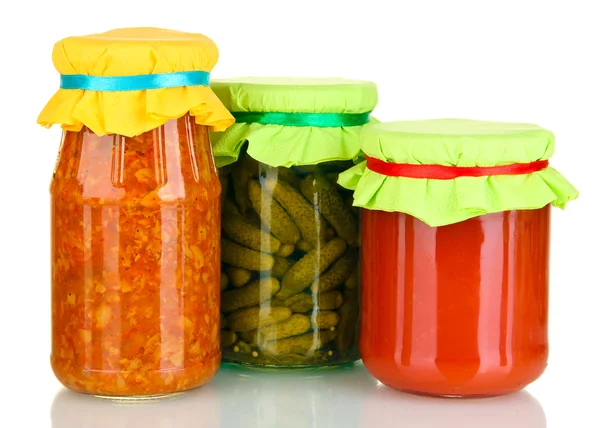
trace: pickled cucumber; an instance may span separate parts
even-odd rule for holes
[[[300,354],[304,355],[316,350],[322,346],[327,344],[335,339],[337,331],[322,330],[314,332],[308,333],[298,336],[267,342],[264,351],[275,355],[280,354]]]
[[[300,293],[291,296],[286,299],[283,304],[291,309],[296,313],[303,313],[311,310],[314,308],[315,304],[311,295],[304,293]]]
[[[221,291],[225,290],[228,286],[229,284],[229,280],[227,276],[223,273],[221,273],[220,282],[220,287]]]
[[[271,270],[272,275],[277,278],[282,278],[289,269],[290,269],[293,264],[293,262],[286,258],[275,256],[274,259],[274,263]]]
[[[295,246],[291,244],[282,244],[279,249],[275,254],[282,257],[287,257],[291,255],[294,251],[295,250]]]
[[[262,271],[272,269],[274,262],[274,258],[270,255],[253,250],[239,245],[225,238],[222,239],[221,256],[223,262],[233,266],[239,267],[254,271]]]
[[[344,255],[339,259],[326,271],[318,278],[313,282],[310,288],[313,293],[320,293],[334,289],[341,285],[352,273],[355,269],[358,262],[358,249],[348,249]]]
[[[359,301],[358,290],[354,289],[355,290],[345,290],[344,295],[344,302],[337,312],[341,316],[337,328],[338,335],[335,339],[335,344],[339,351],[340,352],[344,352],[351,348],[358,341],[357,333],[359,325]]]
[[[248,184],[254,173],[258,173],[258,165],[256,161],[248,156],[243,156],[239,162],[232,166],[231,179],[233,186],[235,200],[241,213],[245,214],[250,207],[250,202],[248,192]]]
[[[337,234],[348,243],[354,243],[358,236],[358,223],[356,218],[350,209],[346,206],[342,197],[338,190],[336,185],[327,180],[324,176],[318,174],[313,176],[309,176],[302,180],[300,184],[300,189],[305,198],[313,202],[318,210],[331,225]]]
[[[352,272],[349,277],[345,280],[344,284],[345,288],[350,289],[355,289],[359,286],[360,276],[360,266],[361,265],[357,264]]]
[[[319,310],[331,310],[336,309],[342,306],[344,298],[341,292],[334,290],[323,293],[317,294],[317,305],[316,305]]]
[[[221,330],[226,328],[227,326],[227,322],[225,317],[223,313],[221,313],[220,316],[220,328]]]
[[[286,297],[300,292],[311,284],[316,277],[329,268],[333,262],[343,255],[346,249],[346,244],[344,240],[340,238],[334,238],[328,242],[323,246],[312,251],[307,254],[286,272],[282,281],[282,297]]]
[[[241,340],[240,340],[235,343],[233,347],[233,351],[237,353],[247,354],[251,354],[252,350],[251,346],[247,343]]]
[[[333,311],[319,311],[311,317],[311,325],[314,330],[323,329],[334,329],[338,325],[340,317],[339,314]]]
[[[229,328],[234,331],[239,332],[248,331],[278,323],[288,318],[292,315],[291,309],[286,307],[260,307],[256,306],[250,308],[242,309],[232,313],[227,318],[227,323]]]
[[[221,330],[220,335],[220,341],[221,347],[227,347],[231,346],[235,343],[237,339],[237,335],[234,331],[226,330]]]
[[[252,225],[239,215],[231,214],[226,214],[222,220],[222,229],[232,241],[236,242],[248,248],[267,253],[276,253],[280,248],[281,242],[270,234]]]
[[[270,179],[264,180],[264,186],[267,190],[282,206],[292,219],[300,231],[302,238],[314,245],[324,241],[326,228],[324,220],[319,213],[297,190],[287,183]]]
[[[307,253],[313,250],[314,250],[314,246],[309,242],[304,240],[298,240],[300,241],[296,242],[295,248],[305,253]]]
[[[330,291],[323,293],[310,295],[312,294],[301,293],[290,296],[283,302],[284,306],[289,307],[293,312],[304,313],[314,309],[323,310],[331,310],[339,308],[343,302],[343,295],[338,291]]]
[[[257,305],[263,301],[267,300],[279,291],[280,287],[278,279],[266,277],[255,281],[241,288],[236,289],[224,292],[221,296],[221,310],[224,312],[232,312],[241,309]]]
[[[226,266],[225,270],[230,282],[234,287],[238,288],[243,286],[249,282],[252,276],[252,272],[246,269],[234,266]]]
[[[295,244],[300,238],[300,233],[297,226],[286,212],[272,196],[268,193],[263,191],[261,184],[255,180],[249,180],[248,187],[249,200],[253,208],[260,217],[262,223],[266,229],[283,243],[288,244]]]
[[[244,340],[251,344],[260,344],[266,341],[278,340],[306,333],[311,327],[311,320],[307,316],[300,314],[294,314],[285,320],[279,323],[247,332],[242,333]]]

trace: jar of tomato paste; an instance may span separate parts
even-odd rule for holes
[[[563,208],[567,202],[576,198],[579,193],[547,162],[554,150],[553,133],[534,125],[458,120],[428,120],[365,125],[360,144],[367,160],[340,175],[340,184],[354,190],[354,204],[362,208],[362,272],[361,353],[366,368],[383,383],[397,389],[420,394],[463,397],[501,395],[521,389],[539,377],[546,367],[548,354],[548,303],[550,212],[551,205]]]
[[[52,58],[61,76],[61,87],[38,117],[41,125],[61,124],[64,130],[60,153],[52,182],[52,367],[57,378],[69,389],[100,396],[145,397],[184,391],[208,382],[220,365],[219,335],[220,249],[220,184],[209,141],[209,129],[224,130],[234,120],[208,87],[209,72],[218,59],[215,43],[202,35],[144,28],[115,30],[102,34],[68,38],[57,43]]]

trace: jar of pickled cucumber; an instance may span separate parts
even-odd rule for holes
[[[52,269],[52,367],[58,380],[72,390],[95,395],[124,398],[153,397],[190,390],[209,381],[219,368],[221,359],[219,343],[220,216],[221,188],[209,138],[209,130],[223,130],[234,120],[209,88],[209,74],[217,59],[217,46],[204,35],[152,28],[130,28],[61,40],[55,46],[52,59],[61,76],[61,87],[41,113],[38,122],[43,125],[61,124],[64,130],[61,147],[51,185]]]
[[[338,174],[352,165],[360,150],[358,136],[362,126],[370,121],[370,114],[377,102],[377,87],[371,82],[334,79],[242,78],[212,82],[211,87],[237,120],[228,131],[213,136],[215,158],[220,167],[223,192],[222,228],[221,341],[224,362],[270,367],[307,367],[336,365],[353,362],[359,358],[358,346],[359,324],[360,242],[359,211],[352,207],[352,193],[337,184]]]

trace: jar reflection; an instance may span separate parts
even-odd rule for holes
[[[538,401],[531,395],[524,391],[499,397],[464,400],[425,397],[406,394],[380,384],[369,395],[364,401],[359,427],[384,427],[391,426],[423,428],[441,427],[448,428],[468,428],[473,427],[498,428],[502,427],[521,428],[546,428],[547,424],[544,410]]]
[[[347,427],[356,426],[360,413],[358,405],[366,395],[376,387],[377,381],[369,375],[361,364],[314,372],[303,370],[279,371],[245,370],[230,366],[223,368],[210,386],[219,396],[222,427],[242,426],[246,428],[282,427],[291,428],[327,428],[340,426]]]
[[[75,393],[65,389],[58,393],[54,400],[51,412],[52,428],[199,428],[204,427],[208,428],[219,427],[218,397],[207,386],[183,394],[157,400],[152,399],[139,401],[125,400],[121,401],[109,400],[100,400],[92,396]]]
[[[408,395],[386,387],[371,377],[361,363],[353,366],[315,372],[300,370],[270,372],[243,370],[229,366],[223,367],[213,381],[204,387],[170,399],[141,401],[137,403],[102,400],[64,390],[56,396],[52,409],[52,428],[200,428],[233,427],[256,428],[300,428],[369,427],[462,428],[477,427],[546,428],[546,419],[542,407],[529,393],[522,392],[498,398],[463,400],[435,399]]]

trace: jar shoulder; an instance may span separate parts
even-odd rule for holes
[[[195,125],[188,117],[167,122],[164,126],[132,138],[116,135],[98,136],[86,129],[79,132],[65,132],[51,186],[51,192],[54,198],[91,200],[118,203],[152,204],[158,202],[178,202],[217,198],[220,194],[220,185],[212,154],[207,127]]]

